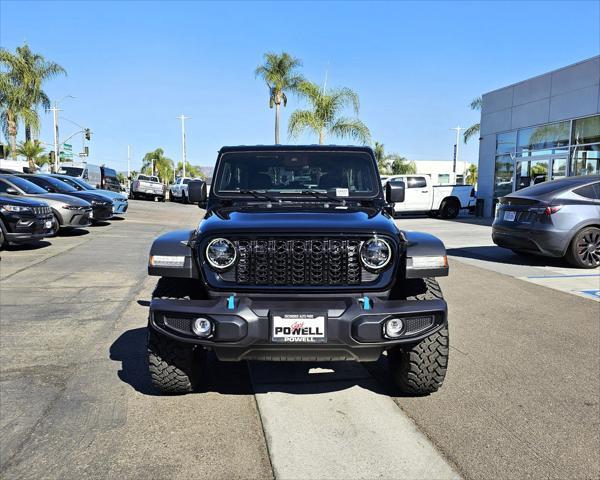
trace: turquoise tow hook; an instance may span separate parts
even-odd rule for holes
[[[371,308],[371,302],[369,298],[369,297],[363,297],[362,299],[363,305],[363,309],[366,310],[370,310]]]
[[[227,298],[227,309],[230,310],[234,310],[235,308],[235,302],[234,297],[235,296],[231,295]]]

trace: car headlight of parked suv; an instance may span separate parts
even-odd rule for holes
[[[19,206],[13,205],[3,205],[1,208],[6,211],[11,212],[28,212],[32,211],[30,207]]]
[[[206,256],[207,260],[212,267],[219,270],[223,270],[229,268],[234,264],[237,257],[237,252],[233,243],[226,239],[222,238],[218,238],[211,241],[206,248]]]
[[[360,257],[363,264],[367,269],[375,270],[379,270],[385,267],[390,262],[392,255],[392,250],[388,242],[378,237],[375,237],[364,242],[361,247],[360,253]]]
[[[79,210],[83,208],[84,207],[73,205],[63,205],[62,208],[68,210]]]

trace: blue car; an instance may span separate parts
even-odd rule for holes
[[[51,174],[55,177],[80,191],[93,191],[111,199],[113,202],[113,215],[124,215],[128,208],[128,200],[126,196],[120,193],[113,191],[101,189],[98,189],[90,185],[80,178],[59,174]]]

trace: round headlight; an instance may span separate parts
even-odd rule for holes
[[[218,269],[226,269],[232,266],[236,259],[237,253],[235,247],[231,241],[223,238],[218,238],[211,241],[206,248],[206,256],[207,260],[212,267]]]
[[[370,269],[377,270],[386,266],[389,262],[391,258],[392,252],[390,245],[385,240],[375,237],[363,243],[360,252],[361,260],[364,266]]]

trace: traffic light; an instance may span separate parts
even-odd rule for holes
[[[91,138],[91,130],[88,128],[87,127],[84,131],[86,140],[90,140]]]
[[[89,147],[87,146],[85,146],[84,149],[85,156],[88,157],[89,155]]]

